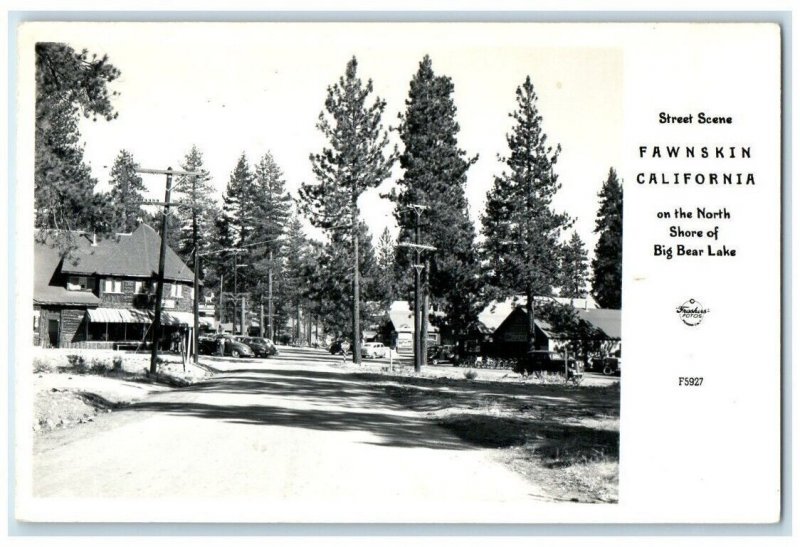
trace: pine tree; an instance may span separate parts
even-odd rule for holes
[[[504,296],[525,295],[528,318],[528,349],[535,349],[535,296],[552,294],[553,287],[558,283],[559,253],[559,239],[561,232],[571,224],[568,215],[552,211],[552,199],[560,187],[553,168],[560,152],[560,144],[554,149],[547,144],[547,138],[542,128],[542,119],[537,107],[537,95],[528,76],[524,83],[516,89],[517,109],[509,115],[515,120],[512,132],[506,136],[510,154],[502,159],[508,169],[496,178],[487,198],[486,208],[482,219],[484,240],[483,254],[488,266],[487,283]]]
[[[84,50],[78,53],[66,44],[41,42],[35,45],[36,63],[35,149],[34,191],[36,214],[35,223],[38,228],[52,228],[64,230],[84,229],[107,234],[113,228],[108,220],[108,196],[94,192],[96,183],[84,161],[78,126],[78,117],[114,119],[117,115],[110,100],[116,93],[109,90],[108,85],[121,74],[104,56],[100,58]],[[68,252],[69,242],[65,242],[64,251]]]
[[[182,175],[177,177],[173,188],[172,201],[177,205],[171,208],[171,228],[176,231],[177,243],[173,249],[186,261],[191,260],[194,252],[193,221],[196,217],[197,225],[197,244],[198,252],[202,253],[208,251],[212,243],[215,222],[219,214],[219,208],[212,197],[214,192],[209,173],[203,166],[203,154],[194,144],[185,156],[180,169],[189,172],[199,172],[201,176],[195,177]]]
[[[251,237],[254,231],[256,213],[254,177],[250,170],[245,153],[243,152],[230,176],[223,202],[223,217],[229,228],[233,246],[239,249],[251,241]]]
[[[316,268],[306,279],[308,287],[307,298],[315,304],[326,331],[352,339],[354,335],[351,306],[353,295],[354,274],[351,258],[354,254],[353,249],[353,239],[347,232],[333,233],[330,241],[311,255]],[[363,290],[359,291],[359,324],[363,324],[375,318],[373,314],[377,311],[369,308],[368,303],[375,295],[374,282],[376,275],[376,260],[371,238],[368,228],[364,222],[360,220],[358,241],[359,249],[359,278],[363,283]]]
[[[569,298],[584,298],[586,295],[586,288],[588,276],[588,258],[586,249],[584,244],[577,232],[573,232],[571,238],[562,248],[560,280],[561,296]]]
[[[449,327],[456,332],[462,331],[476,318],[479,263],[475,243],[475,229],[470,219],[464,189],[468,169],[477,160],[477,156],[468,158],[465,151],[458,147],[457,136],[460,128],[456,120],[456,108],[452,98],[454,87],[450,77],[434,75],[431,59],[426,55],[420,63],[418,71],[411,80],[405,113],[400,116],[399,134],[404,146],[399,162],[404,171],[403,177],[398,183],[399,191],[388,196],[396,203],[395,215],[401,230],[399,240],[413,243],[417,214],[408,206],[419,205],[426,207],[420,213],[421,243],[435,246],[437,250],[423,255],[429,266],[422,278],[422,294],[429,293],[445,312]],[[398,254],[398,264],[405,277],[409,277],[412,254],[406,251]],[[422,354],[424,359],[426,335],[422,334]],[[422,328],[426,327],[428,321],[422,321]]]
[[[342,231],[349,232],[353,254],[350,258],[353,275],[352,307],[354,362],[360,363],[360,278],[358,199],[363,192],[377,186],[391,174],[391,167],[395,160],[395,154],[386,155],[385,150],[388,145],[388,134],[383,128],[381,119],[386,103],[378,97],[369,105],[367,99],[374,90],[371,79],[364,85],[357,75],[357,62],[354,56],[348,63],[344,74],[336,84],[328,88],[325,109],[320,115],[317,127],[330,143],[318,154],[312,154],[310,158],[317,183],[303,184],[300,191],[302,208],[313,224],[332,233]]]
[[[265,242],[262,248],[265,256],[271,251],[276,256],[280,255],[281,243],[291,216],[292,200],[285,187],[284,174],[268,151],[260,160],[255,169],[255,178],[257,201],[256,231],[255,240]]]
[[[308,243],[300,219],[295,216],[290,221],[287,227],[286,235],[284,275],[282,276],[283,284],[281,295],[290,306],[294,317],[295,329],[292,336],[297,341],[300,337],[301,309],[306,296],[307,286],[307,281],[305,277],[308,258]]]
[[[595,232],[599,234],[592,263],[592,292],[595,299],[602,308],[621,309],[622,277],[622,233],[623,189],[615,171],[612,167],[598,195],[600,204],[596,221]]]
[[[111,177],[110,181],[111,189],[109,194],[110,204],[110,209],[113,213],[113,229],[118,232],[132,233],[142,220],[144,214],[142,208],[143,194],[145,187],[142,178],[136,171],[136,164],[132,155],[127,150],[121,150],[115,160],[111,170]]]
[[[272,306],[273,326],[275,325],[275,317],[283,317],[287,302],[283,292],[284,283],[282,277],[286,274],[284,263],[285,238],[291,216],[292,200],[285,187],[284,175],[271,154],[266,152],[255,167],[255,222],[253,240],[259,244],[252,249],[251,258],[254,262],[254,268],[259,280],[254,288],[254,297],[258,299],[260,306],[266,302],[267,312],[266,320],[268,323],[270,305]]]
[[[396,248],[395,241],[388,227],[381,233],[376,250],[376,261],[374,291],[375,289],[375,300],[381,303],[383,309],[388,309],[391,304],[396,298],[398,294],[398,282],[396,274]]]

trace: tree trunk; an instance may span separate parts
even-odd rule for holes
[[[422,280],[421,295],[421,308],[420,331],[420,361],[422,365],[427,365],[428,328],[429,308],[428,283],[428,274],[429,262],[426,261]]]
[[[361,353],[360,313],[360,308],[359,263],[359,236],[358,231],[357,218],[353,218],[354,228],[353,236],[354,250],[354,267],[353,290],[353,342],[352,347],[353,351],[353,355],[352,359],[354,363],[360,364],[361,360]]]
[[[527,333],[527,339],[528,351],[532,351],[536,349],[535,330],[535,302],[532,290],[528,289],[526,292],[526,309],[528,318]]]

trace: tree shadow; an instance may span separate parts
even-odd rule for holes
[[[236,423],[309,429],[320,431],[362,431],[374,434],[379,440],[368,444],[458,450],[474,447],[500,448],[520,445],[533,440],[541,443],[542,450],[561,450],[560,446],[569,446],[575,457],[587,456],[598,450],[618,454],[618,433],[565,423],[564,419],[576,419],[605,412],[618,415],[619,401],[618,393],[594,389],[568,389],[563,386],[556,386],[405,377],[365,372],[345,372],[308,369],[271,368],[240,368],[224,372],[206,381],[181,389],[181,393],[236,394],[268,398],[269,404],[259,404],[257,398],[242,398],[243,405],[235,405],[151,400],[133,404],[127,410],[142,412],[162,412],[177,416],[199,417]],[[468,418],[454,418],[437,423],[423,413],[444,409],[474,408],[492,402],[524,411],[528,407],[535,408],[541,419],[535,431],[531,430],[530,421],[473,414]],[[303,406],[279,404],[281,399],[302,400]]]
[[[268,371],[253,369],[240,369],[233,373],[226,373],[207,381],[182,389],[180,393],[198,393],[264,395],[270,397],[271,404],[218,405],[207,403],[150,400],[132,404],[125,411],[166,413],[176,416],[198,417],[235,423],[307,429],[321,431],[362,431],[374,434],[380,440],[369,444],[404,447],[418,447],[453,450],[472,448],[450,435],[422,416],[415,416],[400,404],[386,398],[379,388],[351,378],[346,375],[296,371]],[[304,408],[274,404],[275,400],[283,397],[303,400]],[[249,404],[253,397],[241,400]]]

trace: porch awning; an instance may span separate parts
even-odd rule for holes
[[[163,325],[170,325],[175,326],[180,325],[193,327],[194,323],[194,314],[187,312],[163,311],[162,314],[161,321]]]
[[[146,311],[133,309],[109,308],[95,308],[93,309],[87,309],[86,313],[90,322],[101,323],[143,323],[147,324],[151,323],[151,319],[149,315]]]

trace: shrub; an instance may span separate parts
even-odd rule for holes
[[[109,365],[107,360],[101,359],[96,358],[91,360],[91,362],[87,372],[91,374],[101,375],[105,375],[110,369]]]
[[[112,364],[112,370],[115,372],[121,372],[123,367],[123,360],[121,356],[118,355],[113,357]]]
[[[78,373],[82,374],[88,372],[88,366],[85,359],[82,355],[73,354],[66,356],[70,367],[74,369]]]
[[[32,369],[34,373],[52,372],[54,368],[52,361],[46,358],[40,357],[33,357],[32,365]]]
[[[478,376],[477,372],[473,370],[467,370],[463,372],[464,376],[467,380],[475,380]]]

